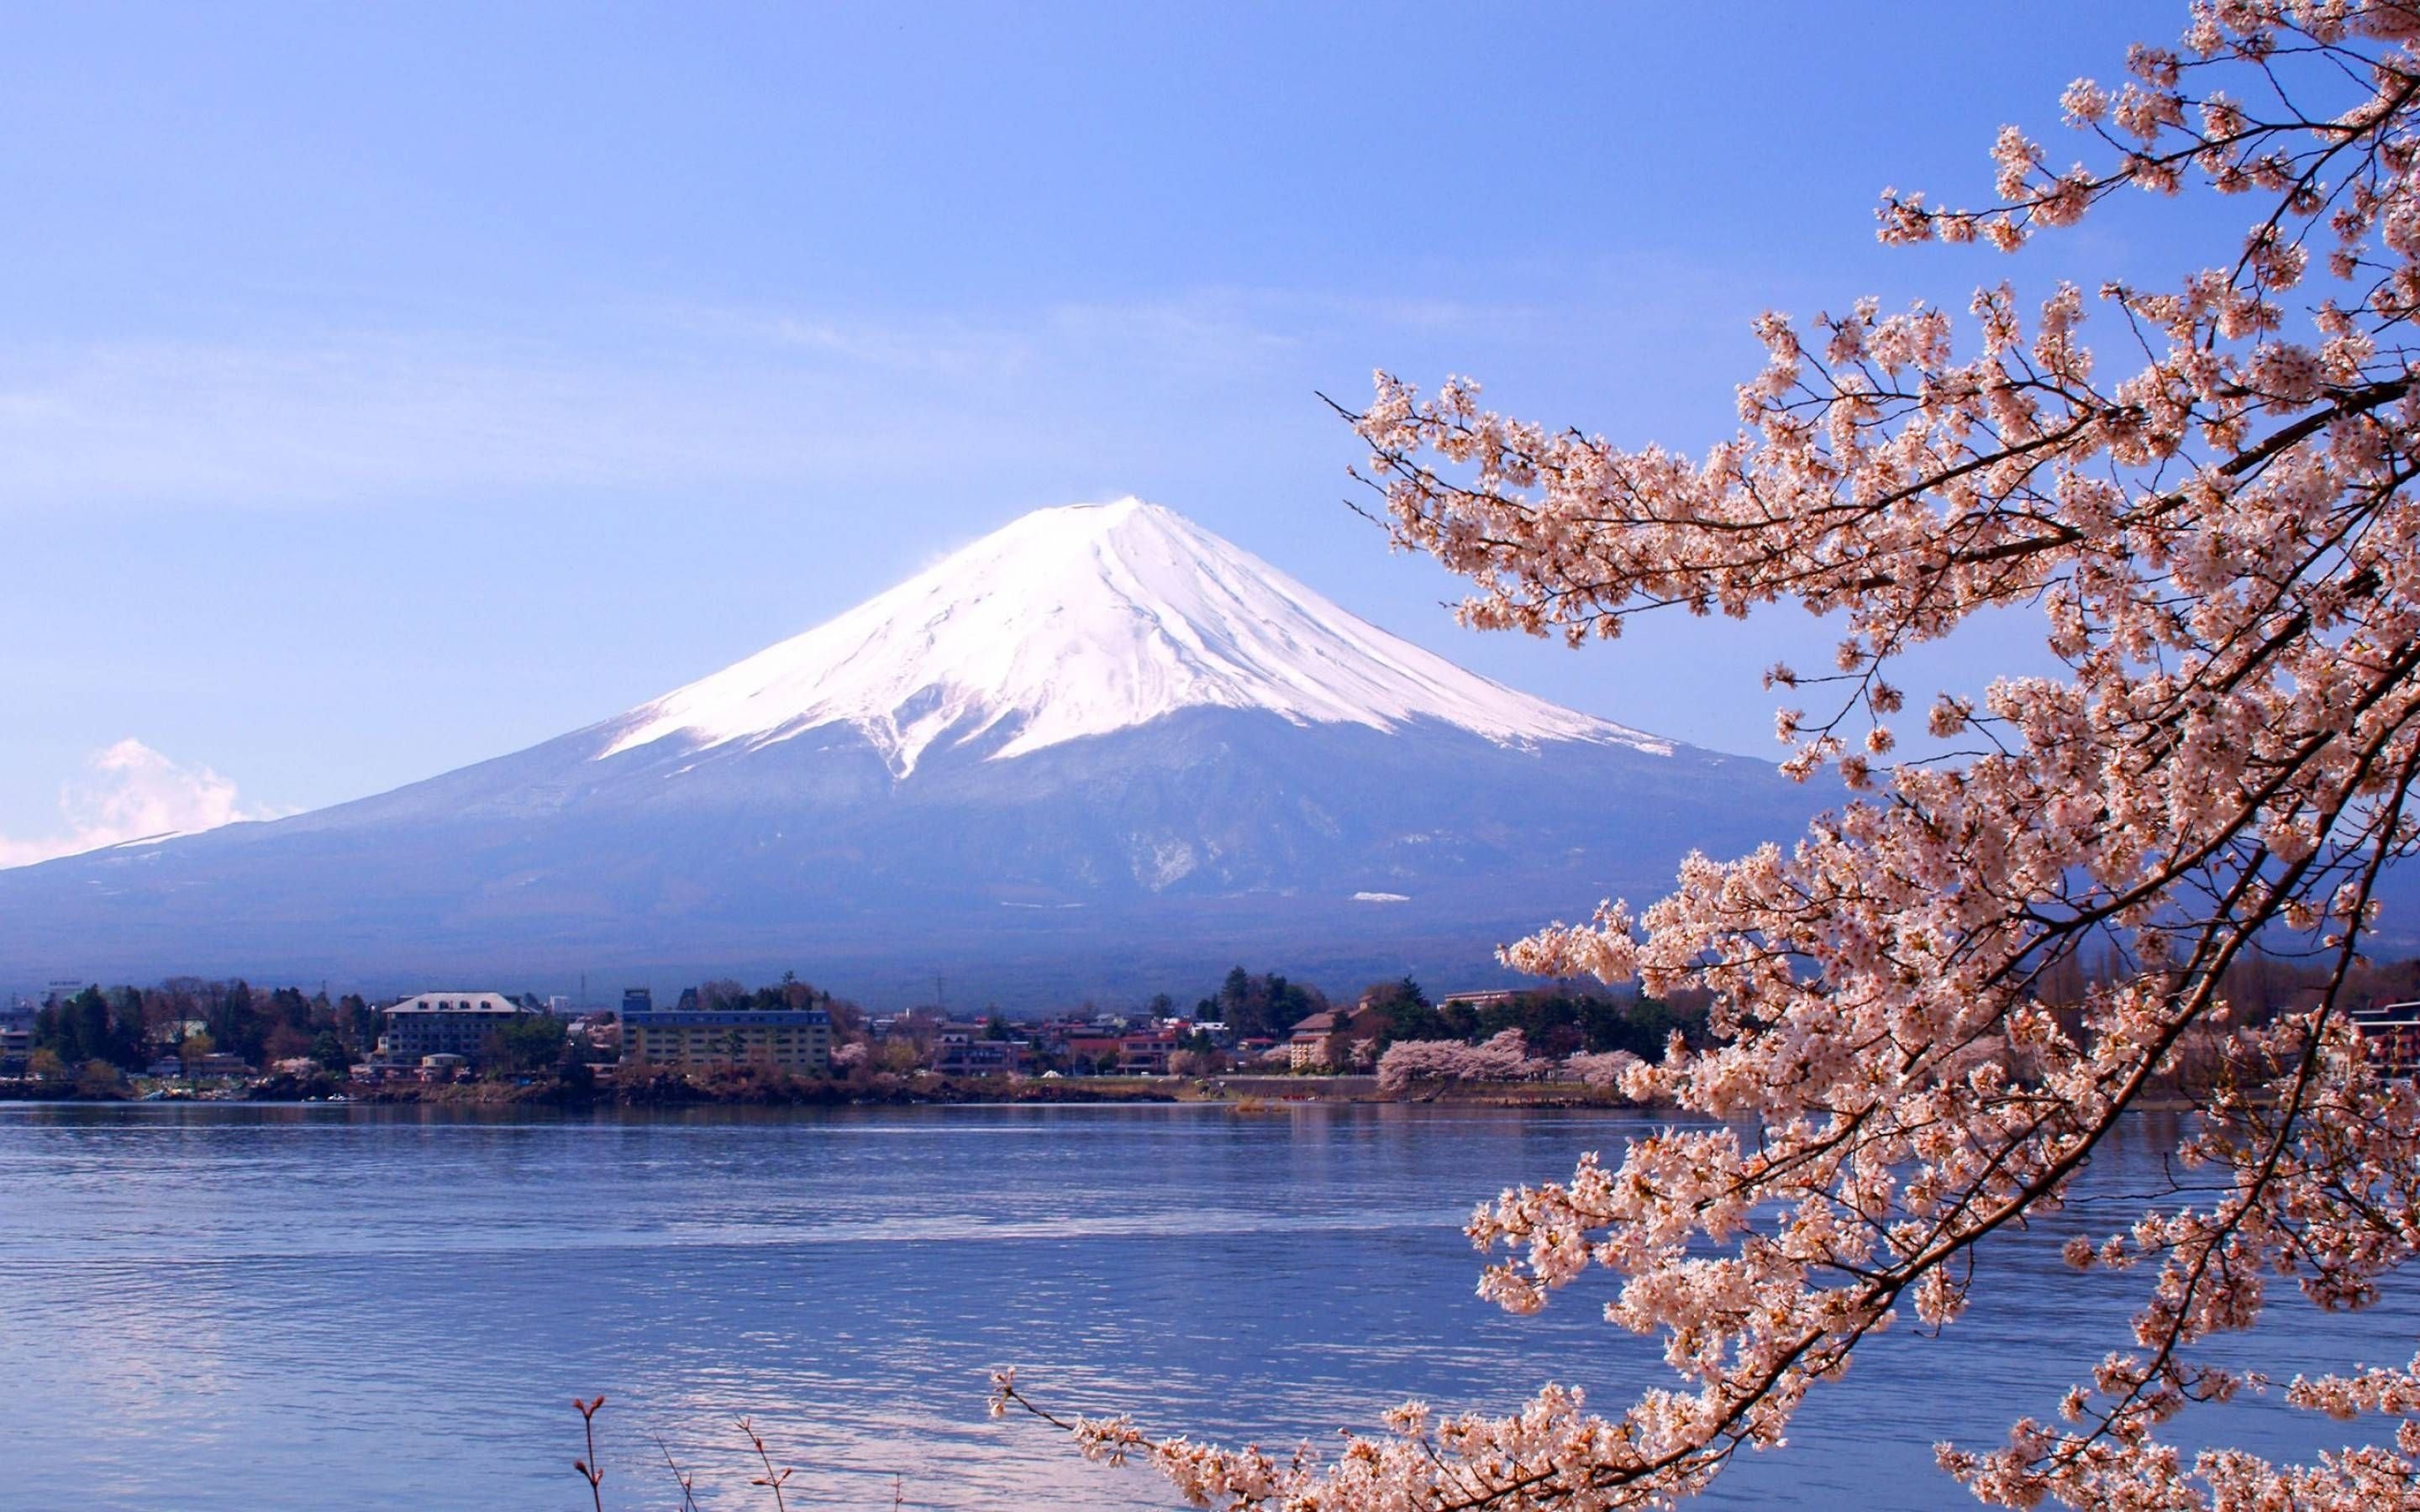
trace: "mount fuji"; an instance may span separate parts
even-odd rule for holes
[[[1817,802],[1765,763],[1708,752],[1550,703],[1478,676],[1362,621],[1275,568],[1161,506],[1129,500],[1033,512],[835,619],[635,709],[522,751],[327,810],[0,872],[0,973],[126,980],[186,970],[406,983],[439,974],[564,983],[582,970],[636,980],[789,967],[873,1003],[923,999],[936,973],[1011,1009],[1083,994],[1185,993],[1241,960],[1344,985],[1407,969],[1450,984],[1497,980],[1492,946],[1612,894],[1660,896],[1688,849],[1726,855],[1794,834]]]

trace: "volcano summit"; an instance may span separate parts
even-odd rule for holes
[[[1392,731],[1427,719],[1507,744],[1554,740],[1621,744],[1669,755],[1668,745],[1502,687],[1370,625],[1290,578],[1161,506],[1129,499],[1034,512],[841,617],[633,712],[600,758],[671,738],[711,748],[752,748],[835,723],[855,729],[906,779],[931,746],[977,747],[995,761],[1135,728],[1188,709],[1261,710],[1297,725],[1342,724]]]
[[[0,971],[87,978],[218,970],[401,981],[433,971],[557,982],[582,969],[631,977],[790,966],[873,1001],[901,1000],[939,971],[1009,1007],[1071,993],[1181,989],[1242,959],[1303,975],[1422,971],[1459,980],[1489,976],[1492,945],[1610,895],[1660,896],[1689,848],[1725,855],[1793,833],[1814,803],[1766,764],[1705,752],[1558,706],[1468,672],[1375,626],[1164,507],[1127,500],[1034,512],[843,615],[634,710],[519,752],[351,804],[0,872]]]

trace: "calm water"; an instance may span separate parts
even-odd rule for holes
[[[1512,1319],[1472,1297],[1477,1262],[1457,1230],[1472,1203],[1512,1180],[1563,1175],[1580,1149],[1614,1149],[1641,1120],[1592,1113],[1302,1107],[1256,1118],[1202,1107],[965,1109],[482,1118],[430,1109],[16,1107],[0,1112],[0,1507],[585,1507],[571,1396],[598,1394],[609,1507],[677,1506],[654,1435],[696,1473],[702,1505],[755,1506],[732,1420],[750,1413],[794,1475],[791,1506],[890,1506],[895,1473],[908,1507],[1167,1506],[1152,1478],[1081,1465],[1039,1424],[985,1419],[985,1367],[1015,1361],[1037,1396],[1077,1411],[1135,1408],[1149,1425],[1285,1444],[1373,1419],[1397,1399],[1508,1408],[1539,1381],[1577,1381],[1608,1407],[1664,1378],[1653,1345],[1609,1329],[1576,1288],[1539,1319]],[[1930,1464],[1936,1438],[1994,1443],[2017,1412],[2043,1412],[2104,1348],[2142,1278],[2069,1280],[2054,1253],[2062,1232],[2031,1235],[1984,1260],[1995,1295],[1942,1342],[1905,1330],[1875,1344],[1799,1417],[1793,1448],[1743,1460],[1704,1505],[1932,1508],[1962,1498]],[[2402,1296],[2360,1318],[2324,1319],[2289,1298],[2263,1335],[2274,1368],[2409,1359],[2420,1309]],[[2342,1442],[2342,1429],[2258,1402],[2204,1411],[2206,1427],[2278,1454]],[[2156,1169],[2160,1128],[2140,1124],[2095,1173],[2102,1191],[2120,1194]]]

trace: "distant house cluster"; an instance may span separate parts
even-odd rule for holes
[[[1481,1039],[1541,1011],[1532,995],[1502,990],[1450,994],[1432,1004],[1410,980],[1377,984],[1348,1007],[1273,974],[1255,978],[1239,968],[1187,1013],[1163,995],[1140,1010],[1078,1009],[1035,1019],[954,1016],[933,1007],[875,1016],[792,978],[751,990],[727,978],[685,989],[668,1008],[645,985],[624,989],[614,1009],[475,987],[424,991],[379,1003],[282,988],[257,995],[242,983],[178,979],[158,988],[54,991],[39,1009],[20,999],[0,1010],[0,1075],[82,1079],[147,1075],[163,1084],[344,1074],[362,1084],[559,1076],[628,1082],[667,1076],[1130,1077],[1370,1073],[1390,1043]],[[2377,1053],[2400,1070],[2420,1064],[2420,1009],[2395,1003],[2363,1020]],[[1590,1005],[1562,1002],[1542,1031],[1570,1040],[1553,1054],[1568,1053],[1606,1026],[1583,1030],[1575,1015]]]
[[[912,1013],[874,1020],[869,1026],[873,1044],[905,1050],[889,1057],[894,1064],[909,1058],[939,1074],[954,1077],[1031,1074],[1167,1075],[1180,1069],[1186,1054],[1206,1058],[1230,1055],[1238,1044],[1223,1023],[1175,1015],[1101,1013],[1059,1016],[1014,1023],[998,1018],[958,1023],[931,1014]]]

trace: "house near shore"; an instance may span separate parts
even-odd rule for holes
[[[168,1079],[194,1078],[201,1079],[249,1076],[254,1068],[240,1056],[230,1053],[215,1052],[194,1057],[172,1054],[159,1057],[147,1065],[144,1074],[154,1078]]]
[[[1323,1011],[1295,1024],[1285,1046],[1287,1068],[1296,1072],[1342,1071],[1374,1054],[1376,1040],[1386,1025],[1385,1011],[1366,1004],[1350,1011]]]
[[[1017,1040],[983,1038],[964,1031],[953,1030],[942,1033],[931,1069],[943,1076],[981,1076],[1016,1074],[1023,1071],[1030,1045]]]
[[[2351,1020],[2362,1040],[2366,1053],[2384,1076],[2409,1078],[2420,1072],[2420,1000],[2376,1005],[2352,1011]]]
[[[1163,1026],[1128,1034],[1120,1038],[1117,1067],[1122,1073],[1159,1075],[1169,1073],[1171,1056],[1176,1053],[1183,1041],[1175,1029]]]

